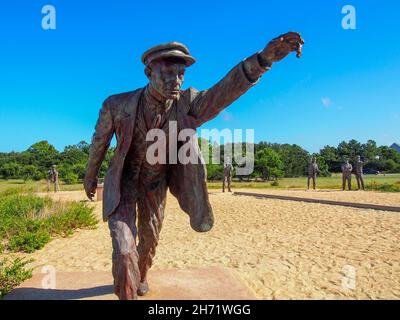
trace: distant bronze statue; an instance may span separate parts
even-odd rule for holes
[[[312,156],[310,162],[309,161],[308,172],[308,191],[310,188],[310,181],[312,178],[313,182],[313,189],[316,190],[316,183],[317,175],[320,171],[316,162],[316,157]]]
[[[225,192],[225,187],[227,183],[228,191],[228,192],[232,192],[231,189],[231,184],[233,172],[233,166],[231,162],[229,157],[228,156],[226,163],[224,164],[223,177],[223,192]]]
[[[114,133],[117,140],[117,147],[104,183],[103,218],[108,222],[111,233],[113,248],[113,264],[114,290],[120,299],[136,299],[148,292],[147,274],[153,262],[164,217],[167,189],[177,198],[181,208],[189,215],[191,227],[197,232],[207,232],[212,228],[214,221],[212,210],[208,197],[204,164],[187,163],[151,164],[146,156],[146,151],[150,144],[146,139],[148,133],[155,129],[169,131],[168,122],[176,121],[179,133],[184,129],[195,129],[214,118],[233,102],[255,85],[263,74],[271,68],[272,64],[281,60],[295,50],[300,58],[303,41],[298,33],[290,32],[273,40],[261,51],[242,61],[236,66],[218,83],[208,90],[198,91],[191,87],[186,90],[181,90],[186,68],[195,63],[195,58],[191,56],[187,47],[180,43],[174,42],[156,46],[144,53],[142,58],[149,83],[146,87],[130,92],[114,95],[106,99],[100,112],[92,142],[84,185],[88,198],[93,199],[97,185],[97,177]],[[168,155],[169,147],[162,152]],[[138,213],[138,226],[135,225]]]
[[[50,192],[51,188],[51,186],[53,179],[53,174],[52,169],[49,169],[47,172],[47,192]]]
[[[48,192],[50,192],[51,186],[52,183],[54,187],[54,192],[58,192],[60,190],[59,185],[59,174],[56,168],[56,165],[53,165],[47,173],[47,180]]]
[[[365,163],[364,161],[361,161],[361,157],[359,156],[357,156],[357,160],[355,164],[355,173],[359,190],[365,190],[363,174],[363,167]]]
[[[342,165],[342,190],[345,191],[346,189],[346,182],[348,185],[348,190],[351,190],[351,176],[353,168],[351,164],[350,165],[349,160],[345,160],[347,161]]]

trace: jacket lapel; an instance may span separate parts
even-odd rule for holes
[[[141,95],[143,91],[143,88],[135,91],[131,93],[128,97],[123,109],[123,114],[121,118],[120,127],[121,125],[120,132],[119,143],[123,152],[123,158],[125,158],[127,152],[128,152],[130,145],[132,141],[134,131],[138,106]]]

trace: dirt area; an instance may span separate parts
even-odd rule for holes
[[[179,207],[177,202],[170,194],[167,201],[166,217],[154,269],[182,269],[221,265],[235,270],[260,299],[400,299],[400,215],[396,213],[307,203],[238,196],[211,190],[210,200],[213,207],[216,221],[214,229],[206,234],[199,234],[191,230],[187,216]],[[106,223],[100,222],[97,230],[79,230],[71,238],[55,239],[42,250],[31,255],[36,272],[40,272],[41,266],[52,265],[59,271],[111,271],[111,241]],[[367,192],[316,192],[248,189],[249,192],[264,192],[295,196],[390,205],[400,205],[400,195],[394,194]],[[85,200],[84,192],[62,192],[54,197],[64,200]],[[101,222],[101,203],[96,203],[96,212]]]

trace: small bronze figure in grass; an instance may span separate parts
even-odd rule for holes
[[[310,188],[310,181],[312,178],[313,182],[313,189],[316,190],[316,183],[317,175],[320,171],[316,162],[316,158],[314,155],[309,162],[308,171],[308,191]]]
[[[357,160],[355,164],[355,173],[359,190],[365,190],[363,174],[363,169],[365,162],[363,161],[361,161],[361,157],[359,156],[357,156]]]
[[[59,174],[56,168],[56,165],[54,165],[48,170],[47,175],[47,180],[48,192],[50,192],[51,184],[55,185],[54,186],[54,192],[58,192],[60,190],[59,185]]]
[[[348,190],[351,190],[351,183],[353,166],[349,163],[349,160],[346,160],[344,164],[342,166],[342,190],[345,191],[346,189],[346,182],[348,186]]]
[[[51,185],[53,182],[53,172],[51,167],[47,172],[47,192],[50,192],[51,186]]]
[[[274,64],[295,51],[299,58],[304,42],[299,33],[290,32],[271,41],[265,48],[239,63],[220,81],[208,90],[200,91],[193,88],[182,90],[186,68],[195,63],[195,58],[191,56],[187,47],[181,43],[173,42],[154,47],[144,53],[142,58],[149,83],[143,88],[109,97],[103,104],[92,141],[84,185],[88,198],[93,199],[96,191],[99,171],[113,136],[116,135],[117,147],[104,183],[103,218],[108,222],[111,234],[113,250],[112,260],[113,264],[114,290],[120,299],[133,299],[146,294],[149,290],[147,279],[148,270],[152,266],[163,223],[167,189],[177,198],[181,208],[189,215],[191,227],[198,232],[208,232],[213,226],[214,220],[211,206],[208,197],[204,161],[185,163],[179,161],[175,163],[154,163],[148,159],[146,153],[150,146],[146,136],[155,130],[168,132],[170,123],[177,123],[177,132],[193,131],[216,116],[256,84],[264,73],[271,69]],[[156,154],[168,160],[171,155],[169,147]],[[169,139],[166,133],[168,145],[178,143]]]

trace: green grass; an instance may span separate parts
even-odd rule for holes
[[[385,192],[400,192],[400,181],[398,181],[394,183],[378,183],[374,181],[372,181],[365,186],[367,190]]]
[[[299,177],[297,178],[287,178],[279,179],[278,184],[274,186],[272,181],[260,182],[240,182],[236,181],[232,182],[232,188],[241,189],[239,188],[282,189],[303,189],[307,188],[307,177]],[[400,192],[400,174],[391,174],[389,175],[368,175],[364,176],[365,185],[367,190],[372,190],[384,192]],[[320,189],[341,189],[342,185],[342,179],[340,174],[336,174],[331,177],[317,177],[317,187]],[[218,189],[222,188],[222,182],[209,182],[207,186],[211,189]],[[353,177],[352,182],[353,187],[357,189],[357,183],[355,177]]]
[[[241,182],[235,181],[231,184],[233,188],[262,188],[285,189],[305,189],[307,186],[307,177],[299,177],[295,178],[287,178],[279,179],[278,185],[272,185],[272,181],[262,182]],[[384,192],[400,192],[400,174],[388,174],[386,175],[365,175],[364,177],[366,189]],[[0,193],[7,189],[22,189],[34,192],[47,192],[47,185],[46,181],[34,182],[30,181],[25,183],[21,180],[9,180],[11,181],[0,180]],[[341,185],[342,183],[340,174],[335,174],[330,177],[318,177],[317,186],[320,189],[341,189]],[[61,191],[74,191],[83,190],[83,187],[80,183],[75,185],[61,185]],[[222,185],[222,182],[209,182],[207,186],[211,189],[220,189]],[[356,189],[357,185],[354,175],[352,181]]]
[[[28,190],[34,192],[47,192],[47,182],[43,180],[41,181],[33,181],[13,180],[4,180],[0,179],[0,193],[9,189],[19,189]],[[60,187],[61,191],[72,191],[83,190],[83,184],[72,184],[74,185],[61,184]]]

